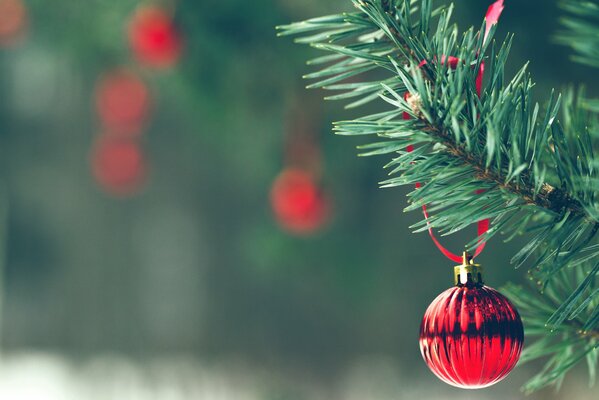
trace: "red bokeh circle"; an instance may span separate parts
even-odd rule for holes
[[[137,60],[142,64],[150,67],[159,68],[167,68],[176,64],[180,57],[182,49],[182,38],[173,22],[171,15],[161,8],[156,6],[142,6],[137,9],[130,22],[128,28],[128,38],[130,47]]]
[[[22,0],[0,0],[0,46],[8,47],[16,44],[23,35],[28,25],[28,12]]]
[[[289,168],[281,172],[274,182],[270,194],[271,206],[274,214],[280,226],[291,233],[302,234],[309,234],[319,229],[328,221],[330,214],[330,199],[317,184],[313,176],[308,172],[293,168]]]
[[[96,110],[103,126],[107,130],[113,133],[131,135],[136,135],[140,134],[150,111],[150,93],[147,86],[138,75],[126,69],[120,68],[109,72],[100,77],[96,86],[95,99]]]
[[[118,197],[125,197],[133,195],[139,192],[145,182],[147,174],[147,166],[143,152],[136,140],[112,134],[103,134],[98,137],[92,149],[91,157],[90,161],[93,175],[96,181],[103,190],[109,194]]]

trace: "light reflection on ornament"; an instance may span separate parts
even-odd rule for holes
[[[128,135],[139,135],[150,111],[150,93],[145,83],[134,73],[126,69],[116,69],[100,77],[96,89],[95,99],[96,103],[96,110],[104,128],[112,133]]]
[[[323,227],[329,219],[331,208],[330,199],[317,184],[313,176],[309,172],[295,168],[288,168],[281,172],[274,182],[270,194],[271,206],[274,214],[280,226],[291,233],[300,234],[309,234]]]
[[[136,10],[129,24],[128,31],[128,37],[130,46],[133,53],[137,60],[143,65],[156,68],[166,68],[171,67],[176,64],[180,57],[182,49],[182,39],[174,24],[171,16],[162,8],[155,6],[142,6]]]
[[[91,157],[90,161],[93,175],[96,181],[105,192],[116,197],[127,197],[138,193],[145,182],[147,174],[147,166],[144,155],[137,141],[133,139],[112,134],[102,134],[97,139],[92,149]]]

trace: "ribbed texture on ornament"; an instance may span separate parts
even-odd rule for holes
[[[523,342],[523,326],[517,310],[505,297],[495,290],[486,286],[457,286],[447,290],[438,296],[429,306],[422,321],[420,332],[420,347],[424,360],[435,375],[450,385],[472,389],[486,387],[498,382],[508,375],[519,359]]]

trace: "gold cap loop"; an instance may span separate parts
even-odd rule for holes
[[[463,256],[463,263],[460,265],[454,267],[454,279],[455,285],[477,284],[481,285],[483,284],[482,275],[482,266],[478,264],[474,264],[471,256],[468,252],[464,251]]]

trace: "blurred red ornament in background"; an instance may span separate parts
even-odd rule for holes
[[[0,0],[0,46],[11,46],[17,43],[24,33],[26,29],[28,21],[28,15],[26,7],[21,0]]]
[[[309,234],[321,228],[329,220],[331,208],[330,200],[317,184],[312,174],[306,171],[295,168],[288,168],[281,172],[274,182],[270,193],[271,207],[280,226],[291,233],[300,234]]]
[[[180,58],[182,47],[182,39],[174,24],[171,16],[163,9],[156,6],[141,6],[135,13],[129,25],[128,32],[129,44],[135,56],[140,63],[147,66],[158,68],[167,68],[173,66]]]
[[[136,140],[112,134],[102,134],[97,139],[92,149],[91,160],[91,166],[94,177],[99,185],[109,194],[119,197],[124,197],[136,194],[141,188],[145,182],[147,174],[147,167],[142,150]]]
[[[422,322],[420,332],[420,349],[425,362],[434,374],[447,383],[457,387],[469,389],[483,388],[491,385],[505,378],[516,364],[519,358],[523,342],[523,326],[518,312],[508,299],[494,289],[484,285],[468,285],[453,286],[441,294],[429,305]]]
[[[107,130],[116,134],[133,135],[137,135],[141,133],[142,127],[148,115],[150,108],[150,96],[149,91],[145,83],[134,73],[126,69],[116,69],[106,74],[100,78],[96,88],[96,109],[103,126]]]

